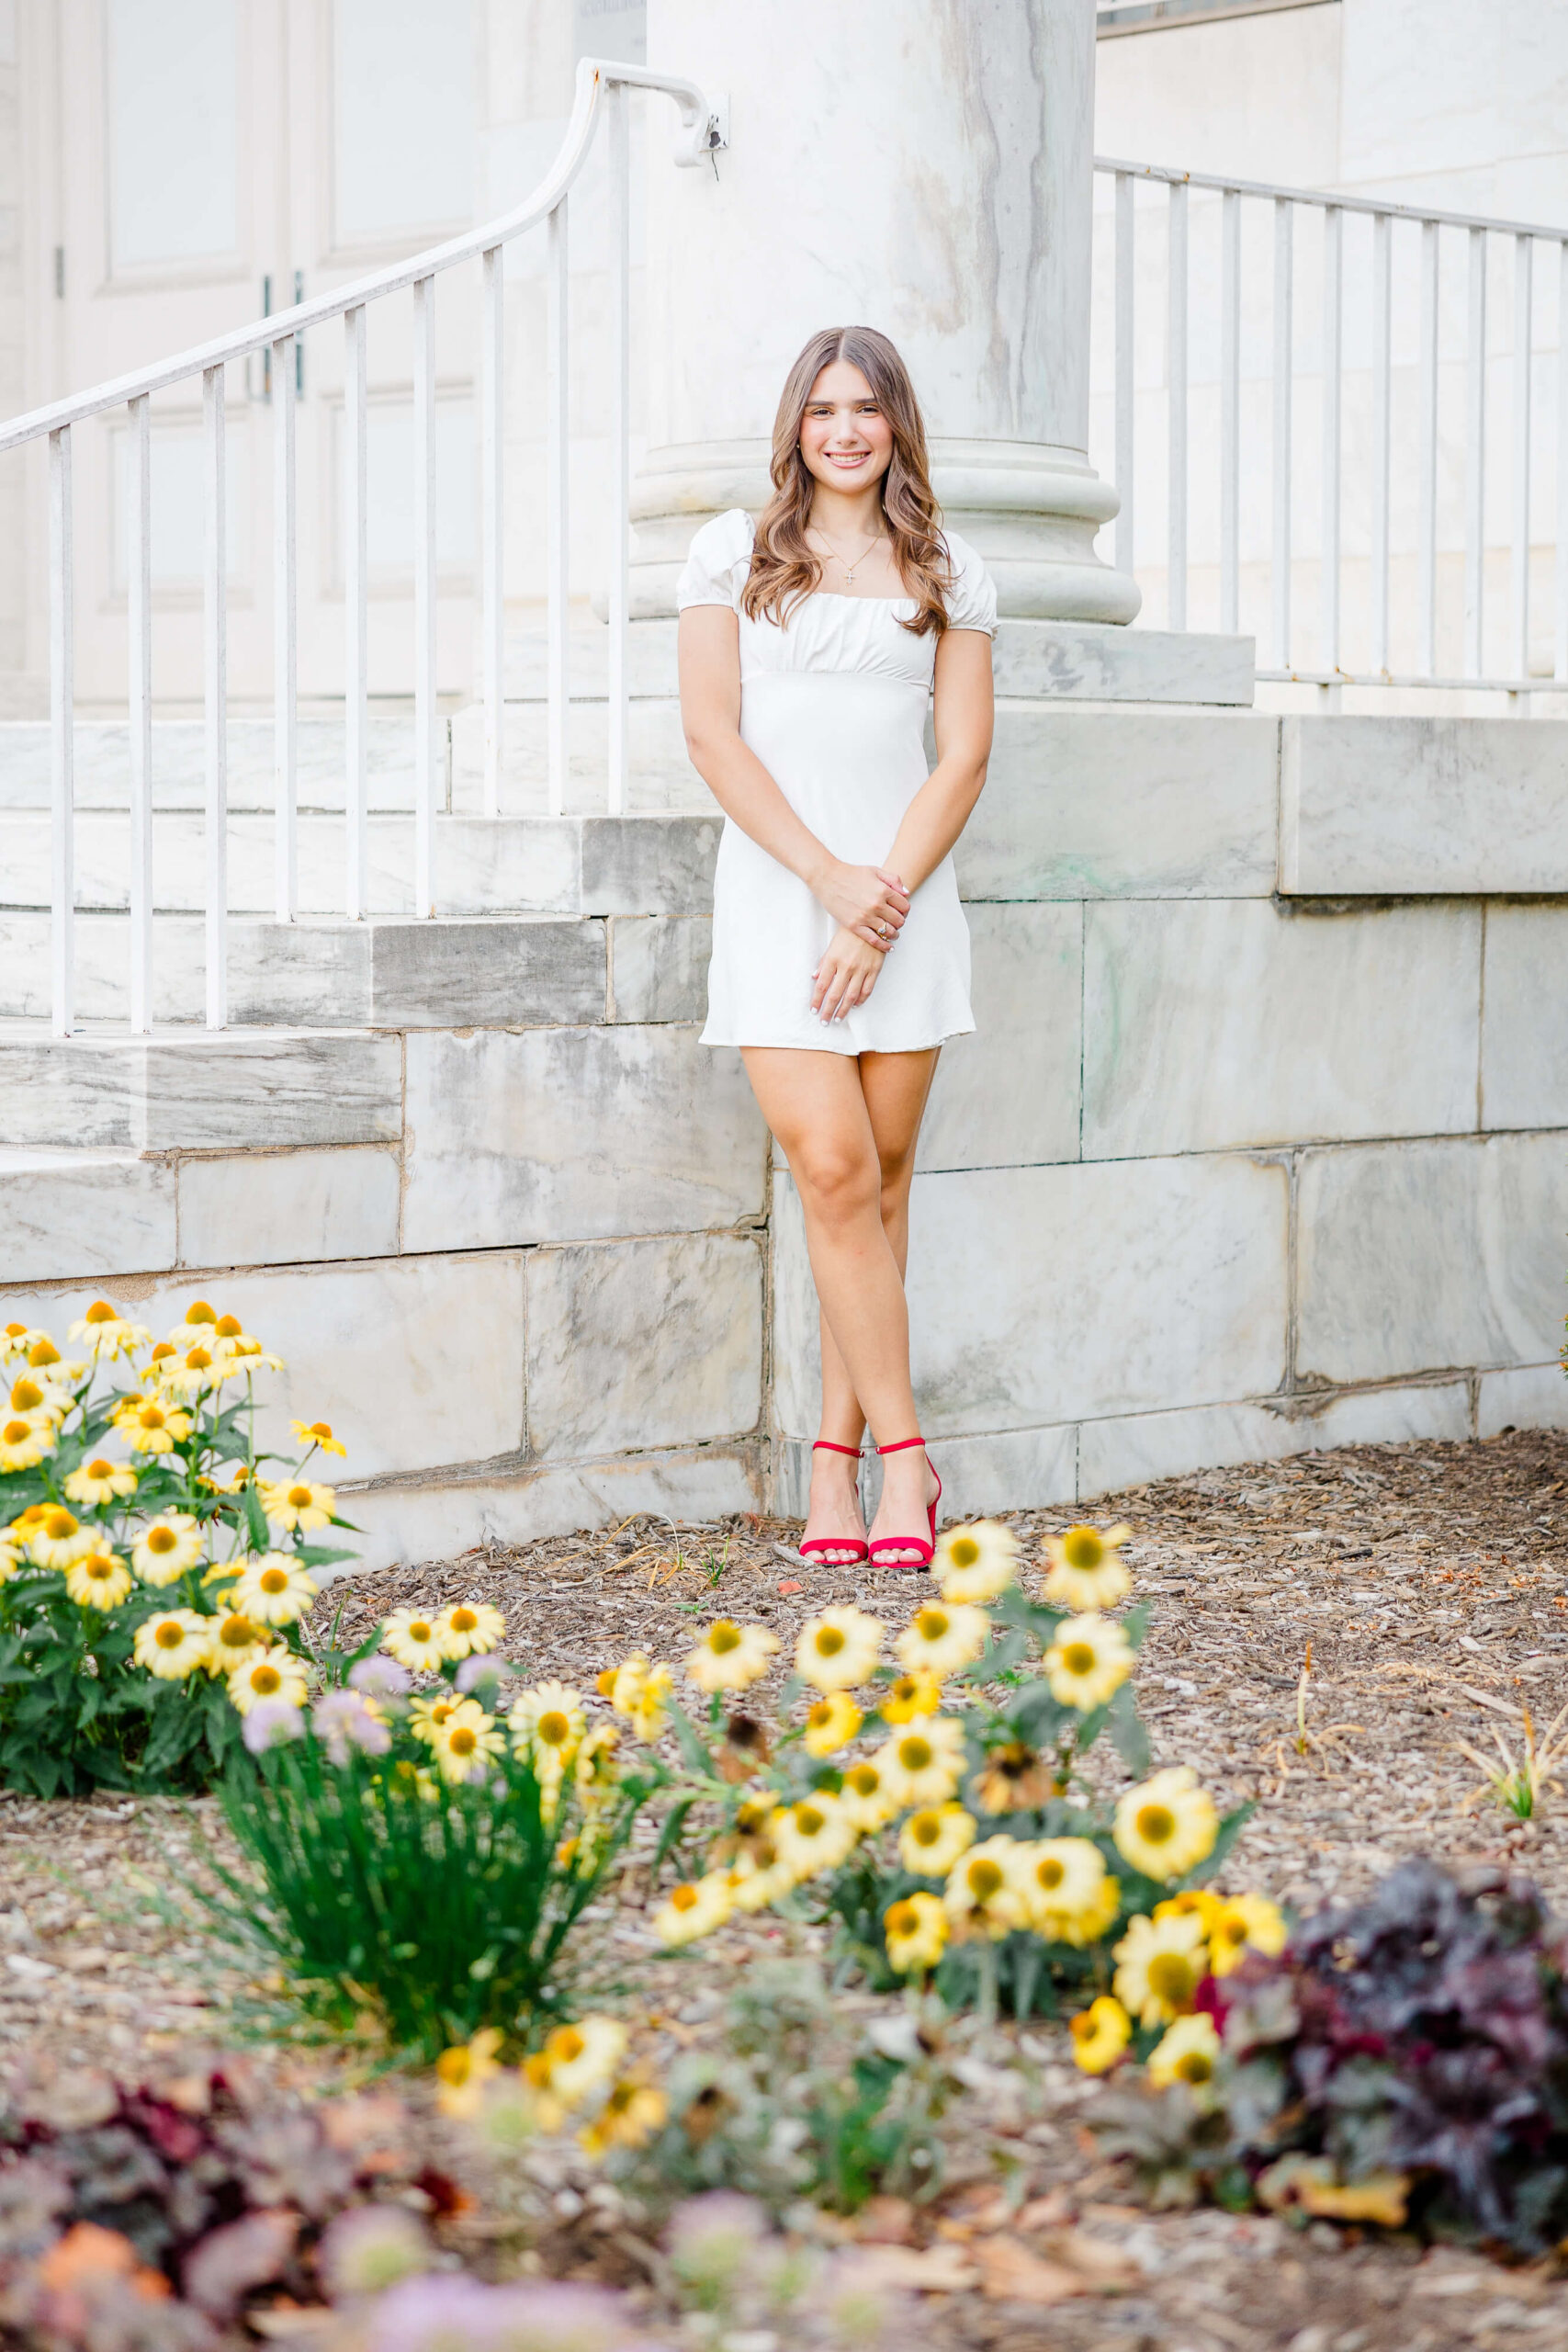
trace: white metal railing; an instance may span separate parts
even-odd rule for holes
[[[200,379],[204,430],[205,1003],[208,1026],[226,1023],[227,842],[225,367],[269,351],[274,390],[275,905],[281,922],[298,914],[297,785],[296,348],[306,331],[342,317],[345,333],[345,914],[355,920],[367,913],[367,305],[409,288],[413,300],[415,910],[423,917],[436,913],[435,279],[476,257],[481,266],[481,583],[485,813],[498,813],[503,733],[503,246],[542,222],[547,223],[547,666],[549,809],[563,809],[568,772],[568,197],[591,151],[601,113],[608,116],[611,248],[608,812],[624,811],[626,786],[629,434],[629,194],[627,92],[637,88],[671,96],[682,126],[674,161],[694,165],[727,142],[726,107],[690,81],[592,58],[580,63],[572,115],[549,174],[522,208],[437,247],[164,361],[0,424],[0,452],[48,437],[52,1028],[68,1035],[74,1020],[73,431],[86,420],[123,407],[129,422],[130,1029],[145,1034],[152,1021],[152,848],[151,398],[172,386]]]
[[[1121,511],[1113,527],[1118,567],[1154,578],[1163,554],[1167,625],[1188,628],[1190,574],[1202,568],[1211,626],[1258,636],[1262,679],[1311,683],[1336,695],[1345,684],[1495,690],[1525,715],[1531,689],[1568,688],[1568,230],[1097,158],[1096,176],[1111,189],[1109,269],[1096,266],[1096,342]],[[1545,344],[1538,330],[1537,246],[1556,259],[1547,320],[1555,335],[1549,402],[1540,396]],[[1488,338],[1489,295],[1500,240],[1511,250],[1511,335]],[[1309,214],[1318,222],[1302,257],[1320,296],[1315,321],[1298,298],[1298,228]],[[1532,595],[1551,582],[1551,655],[1531,653]],[[1199,205],[1206,214],[1201,303],[1193,295]],[[1316,619],[1303,627],[1298,606],[1316,560]],[[1299,409],[1316,397],[1316,447],[1296,431]],[[1163,546],[1140,522],[1164,500]],[[1353,391],[1353,447],[1347,448],[1347,399]],[[1201,567],[1190,544],[1196,531],[1205,541]],[[1190,355],[1200,334],[1206,348],[1199,369]],[[1192,430],[1201,395],[1204,431]]]

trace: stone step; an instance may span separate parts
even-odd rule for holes
[[[12,1150],[69,1147],[74,1149],[141,1152],[393,1142],[401,1136],[401,1046],[397,1035],[273,1030],[262,1035],[201,1032],[144,1038],[0,1035],[0,1132]]]

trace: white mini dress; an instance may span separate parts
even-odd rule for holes
[[[753,522],[739,508],[716,517],[697,531],[677,588],[678,605],[724,605],[739,612],[742,736],[805,823],[834,855],[851,864],[884,865],[907,808],[929,775],[923,735],[938,639],[914,635],[897,622],[917,610],[915,600],[862,598],[818,591],[795,605],[785,626],[739,611],[753,553]],[[970,944],[951,855],[920,886],[868,1001],[829,1023],[811,1011],[813,974],[838,925],[805,884],[727,818],[716,859],[705,1045],[828,1050],[848,1055],[926,1049],[975,1029],[969,999]],[[950,626],[994,634],[998,599],[980,558],[953,533],[945,534],[954,583],[947,597]]]

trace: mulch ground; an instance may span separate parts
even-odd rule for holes
[[[1460,1745],[1491,1750],[1495,1726],[1517,1752],[1520,1707],[1544,1730],[1568,1697],[1568,1434],[1514,1433],[1480,1444],[1359,1449],[1152,1485],[1104,1502],[1095,1518],[1130,1520],[1135,1594],[1153,1612],[1137,1688],[1160,1761],[1190,1761],[1220,1799],[1260,1801],[1224,1883],[1255,1886],[1301,1909],[1358,1894],[1402,1855],[1421,1852],[1454,1863],[1509,1858],[1568,1911],[1568,1789],[1551,1786],[1534,1821],[1515,1824],[1473,1795],[1483,1776]],[[1472,2256],[1354,2241],[1353,2233],[1209,2213],[1150,2216],[1125,2203],[1125,2184],[1099,2165],[1081,2120],[1092,2093],[1038,2033],[1039,2104],[1000,2151],[1027,2189],[1021,2221],[995,2207],[994,2100],[977,2091],[972,2146],[958,2146],[958,2187],[935,2244],[960,2265],[952,2293],[922,2295],[923,2322],[935,2344],[1204,2352],[1446,2352],[1452,2346],[1568,2346],[1568,2289],[1539,2270],[1511,2271]],[[0,1796],[0,2048],[131,2070],[222,2034],[232,1984],[215,1967],[184,1899],[217,1835],[213,1807],[125,1801],[45,1804]],[[908,1574],[801,1566],[790,1545],[799,1527],[756,1518],[694,1530],[643,1518],[623,1527],[338,1583],[346,1631],[399,1603],[481,1597],[507,1612],[509,1654],[532,1679],[548,1674],[582,1685],[634,1646],[675,1662],[714,1613],[768,1623],[786,1659],[799,1624],[823,1604],[852,1600],[897,1627],[927,1588]],[[1043,2312],[1009,2290],[1028,2278],[1004,2245],[1094,2278],[1090,2241],[1104,2245],[1105,2288]],[[694,1967],[694,2016],[709,2013],[702,1975],[741,1961],[745,1939],[727,1936]],[[1010,1517],[1029,1556],[1065,1522],[1060,1513]],[[1297,1700],[1309,1641],[1305,1755],[1297,1747]],[[300,2052],[278,2063],[294,2074],[315,2064]]]

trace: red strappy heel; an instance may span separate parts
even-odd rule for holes
[[[830,1564],[838,1566],[856,1565],[868,1559],[868,1546],[863,1538],[844,1537],[823,1537],[803,1540],[798,1548],[799,1555],[804,1561],[829,1551],[849,1553],[852,1558]],[[827,1441],[814,1441],[812,1449],[828,1451],[860,1460],[862,1449],[844,1446]]]
[[[867,1546],[870,1565],[929,1569],[934,1555],[937,1532],[936,1513],[942,1491],[941,1478],[927,1454],[928,1466],[937,1480],[937,1493],[929,1506],[930,1542],[914,1536],[886,1537],[877,1539]],[[880,1456],[924,1444],[923,1438],[918,1437],[876,1448]],[[903,1552],[917,1550],[923,1555],[916,1562],[886,1559],[879,1555],[897,1551]]]

